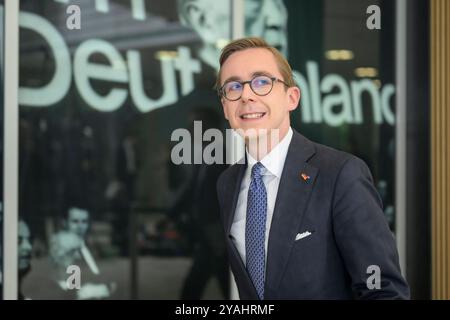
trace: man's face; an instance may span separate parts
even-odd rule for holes
[[[69,210],[68,219],[68,230],[76,234],[82,238],[84,238],[86,234],[88,229],[89,219],[89,215],[87,211],[79,209],[73,208]]]
[[[59,266],[66,268],[70,265],[75,263],[81,256],[79,251],[81,247],[83,242],[79,235],[73,232],[69,231],[61,231],[53,236],[51,239],[50,251],[50,255],[55,263]]]
[[[185,14],[183,15],[188,18],[185,22],[191,27],[194,28],[202,39],[204,43],[217,46],[220,41],[226,41],[230,39],[230,0],[217,1],[203,0],[199,0],[195,1],[182,1],[182,6],[177,9]],[[221,49],[217,47],[218,51]]]
[[[287,43],[287,11],[282,0],[245,0],[245,34],[249,37],[261,37],[270,45],[276,48],[286,57],[288,52]]]
[[[18,230],[19,239],[18,246],[18,265],[19,271],[29,270],[30,264],[32,249],[30,238],[30,231],[27,225],[23,221],[19,221]]]
[[[274,81],[272,89],[270,93],[264,96],[260,96],[254,93],[248,84],[244,85],[241,98],[235,101],[230,101],[223,97],[221,99],[224,110],[225,118],[229,121],[230,125],[233,129],[241,129],[245,131],[252,129],[258,130],[259,129],[279,129],[280,139],[286,134],[290,125],[289,112],[297,107],[300,93],[298,87],[287,88],[282,82]],[[250,80],[257,74],[262,74],[284,80],[279,70],[274,56],[269,50],[261,48],[253,48],[233,53],[225,62],[222,67],[221,76],[221,86],[232,78],[241,81],[246,81]],[[259,116],[255,118],[249,118],[252,116]]]

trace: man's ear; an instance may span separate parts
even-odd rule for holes
[[[288,110],[291,111],[296,109],[299,103],[301,95],[301,93],[300,89],[296,86],[288,88]]]

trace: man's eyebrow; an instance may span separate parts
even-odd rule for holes
[[[251,74],[251,78],[253,78],[257,76],[265,76],[272,77],[274,76],[270,73],[266,71],[256,71]],[[224,81],[224,84],[233,81],[242,81],[242,78],[237,76],[232,76],[228,78]]]
[[[228,78],[223,82],[224,84],[232,81],[240,81],[241,79],[240,77],[236,76],[232,76]]]
[[[256,71],[252,73],[252,78],[256,76],[264,76],[273,77],[273,74],[270,73],[266,71]]]

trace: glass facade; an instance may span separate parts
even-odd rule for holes
[[[23,252],[24,262],[19,261],[19,297],[34,299],[230,299],[230,273],[227,262],[215,186],[218,177],[227,165],[176,165],[170,160],[176,141],[173,131],[182,128],[194,136],[199,132],[193,121],[201,121],[200,134],[210,128],[227,129],[217,94],[213,89],[220,50],[233,36],[232,1],[188,0],[80,0],[76,1],[54,0],[37,1],[20,0],[19,82],[19,256]],[[300,105],[291,115],[292,126],[311,140],[355,154],[368,164],[383,200],[385,213],[391,228],[395,232],[394,156],[395,132],[395,11],[393,1],[343,0],[245,0],[245,34],[264,38],[287,56],[302,93]],[[372,5],[382,9],[382,29],[369,29],[367,8]],[[203,141],[197,148],[204,151],[208,144]]]
[[[83,299],[98,298],[133,299],[224,298],[228,296],[229,273],[221,240],[217,204],[215,200],[215,181],[223,167],[175,166],[170,163],[171,133],[177,128],[189,128],[193,119],[205,118],[204,125],[223,126],[217,97],[211,88],[214,80],[217,48],[230,40],[230,2],[204,2],[204,11],[214,7],[216,13],[203,18],[196,15],[197,4],[189,1],[72,1],[21,1],[20,14],[20,214],[30,226],[33,237],[33,255],[32,268],[21,287],[24,295],[33,299]],[[78,272],[67,272],[70,265],[80,266],[81,289],[72,291],[66,280]],[[191,26],[203,28],[200,35]],[[43,284],[48,285],[49,290],[41,291]]]
[[[364,160],[371,170],[375,184],[382,198],[386,217],[392,230],[395,230],[395,171],[395,20],[395,3],[390,1],[331,0],[322,1],[285,1],[285,12],[289,12],[288,23],[288,57],[302,92],[300,106],[292,115],[292,126],[311,140],[354,154]],[[367,8],[375,4],[383,14],[381,29],[369,29],[370,18],[373,14],[366,13]]]

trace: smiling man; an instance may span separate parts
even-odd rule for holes
[[[220,59],[220,68],[216,84],[225,116],[231,127],[245,138],[247,149],[244,164],[234,164],[220,176],[217,186],[229,257],[241,299],[409,299],[409,288],[400,271],[395,241],[382,212],[382,203],[374,187],[370,171],[363,161],[352,155],[312,142],[291,128],[289,114],[297,107],[301,93],[293,80],[291,68],[279,51],[258,38],[246,38],[231,42],[223,49]]]

